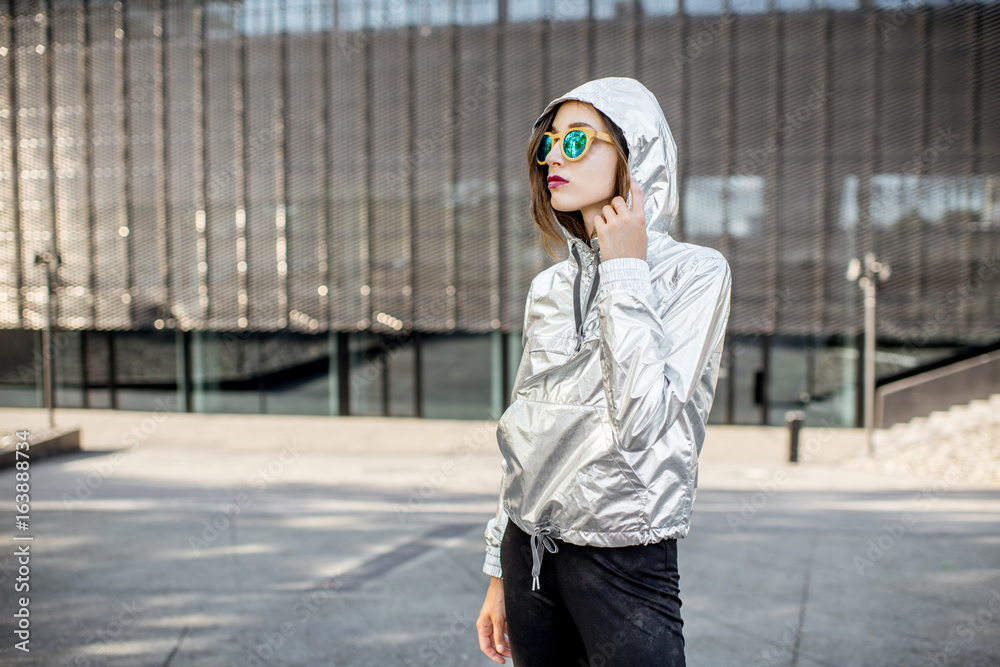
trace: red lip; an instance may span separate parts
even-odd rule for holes
[[[550,189],[569,182],[567,180],[559,176],[555,175],[550,175],[547,180],[548,185]]]

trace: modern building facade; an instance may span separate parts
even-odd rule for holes
[[[782,423],[786,409],[803,408],[809,424],[859,424],[863,321],[861,291],[845,277],[849,260],[871,253],[893,270],[878,288],[878,371],[882,377],[1000,337],[1000,4],[842,0],[517,1],[513,0],[247,0],[243,2],[65,0],[0,4],[0,406],[41,406],[42,330],[52,311],[56,405],[68,407],[490,418],[504,409],[519,359],[524,301],[530,279],[551,263],[527,214],[525,147],[532,123],[548,101],[591,77],[635,76],[658,96],[678,145],[682,213],[671,234],[722,251],[733,268],[733,299],[725,363],[712,416],[713,423]]]

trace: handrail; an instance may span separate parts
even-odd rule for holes
[[[881,386],[876,390],[876,423],[879,428],[887,428],[893,424],[928,415],[935,410],[942,410],[977,399],[987,398],[992,393],[1000,393],[1000,351],[994,351]]]

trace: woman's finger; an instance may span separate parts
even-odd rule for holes
[[[494,647],[499,654],[510,657],[510,651],[504,638],[502,624],[498,623],[494,623]]]
[[[642,214],[644,219],[644,195],[641,186],[634,175],[630,177],[630,190],[632,197],[632,210]]]
[[[496,649],[493,636],[493,625],[491,621],[478,625],[479,633],[478,638],[481,651],[494,662],[503,663],[503,659]]]

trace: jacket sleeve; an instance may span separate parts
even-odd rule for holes
[[[503,497],[501,489],[495,516],[488,521],[484,534],[486,545],[486,555],[483,572],[493,577],[502,578],[502,571],[500,553],[503,538],[509,518],[503,506]],[[524,319],[522,327],[522,348],[526,340],[527,326],[532,299],[533,282],[526,298],[524,313]]]
[[[600,263],[601,280],[598,300],[601,364],[604,385],[612,427],[620,446],[627,450],[640,449],[661,439],[676,420],[692,397],[713,357],[721,354],[729,312],[731,279],[728,263],[720,254],[714,252],[674,271],[669,271],[654,283],[648,262],[637,258],[615,258]]]
[[[488,521],[485,532],[487,546],[483,572],[493,577],[502,578],[502,571],[500,555],[501,545],[508,521],[508,516],[504,509],[501,495],[498,501],[498,507],[495,516]]]

